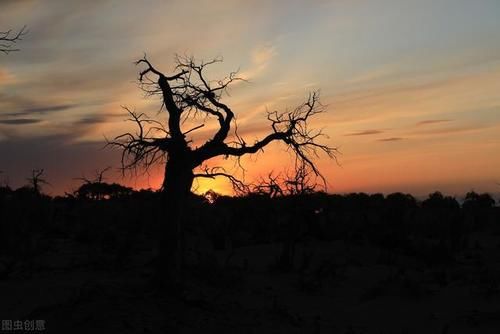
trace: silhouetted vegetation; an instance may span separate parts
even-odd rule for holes
[[[17,42],[21,41],[23,36],[27,34],[27,30],[26,26],[23,26],[18,32],[14,32],[11,30],[4,31],[0,31],[0,52],[7,54],[11,52],[19,51],[19,50],[16,46]]]
[[[223,61],[220,57],[209,61],[199,61],[192,57],[176,56],[174,75],[166,75],[157,68],[144,56],[135,63],[144,67],[139,73],[139,85],[147,96],[159,96],[161,100],[160,111],[165,113],[166,120],[161,122],[125,107],[137,129],[136,133],[127,132],[108,142],[110,146],[120,149],[122,153],[122,170],[142,168],[149,169],[153,164],[164,163],[165,172],[161,188],[163,217],[162,231],[158,233],[160,248],[157,272],[159,285],[178,286],[183,284],[183,264],[181,251],[183,247],[184,217],[188,211],[186,205],[195,179],[225,177],[233,184],[233,188],[239,192],[247,192],[247,186],[233,174],[226,172],[222,166],[210,166],[210,161],[218,157],[233,158],[239,163],[241,157],[254,154],[262,150],[272,143],[282,143],[295,157],[296,172],[293,179],[287,179],[284,183],[289,194],[302,194],[312,191],[315,185],[309,185],[310,175],[321,178],[326,183],[314,161],[321,153],[335,160],[336,149],[320,142],[323,135],[322,130],[310,129],[310,121],[326,110],[321,103],[318,91],[310,93],[307,100],[292,110],[268,112],[267,117],[270,127],[269,134],[251,144],[247,143],[239,133],[234,112],[222,99],[233,84],[244,79],[237,76],[237,72],[231,72],[224,79],[215,80],[207,78],[207,67]],[[193,144],[192,133],[204,127],[210,120],[214,121],[217,127],[210,138],[200,145]],[[193,127],[184,129],[188,125]]]
[[[306,328],[317,326],[328,328],[328,322],[316,317],[299,316],[283,299],[294,295],[319,296],[340,294],[340,287],[349,285],[347,277],[355,277],[353,271],[371,273],[351,296],[363,304],[395,297],[407,300],[426,301],[451,287],[480,299],[489,300],[500,298],[500,273],[490,258],[495,257],[500,246],[500,209],[489,194],[467,193],[461,205],[458,199],[435,192],[420,202],[409,194],[395,193],[387,195],[358,193],[339,195],[316,192],[280,192],[274,195],[258,190],[239,197],[223,196],[211,191],[204,196],[192,195],[185,205],[190,214],[186,216],[181,253],[186,285],[179,293],[185,310],[209,310],[219,306],[215,295],[232,293],[236,301],[244,297],[239,294],[250,289],[263,289],[276,280],[290,283],[289,293],[274,289],[263,293],[273,300],[265,314],[283,325]],[[34,171],[28,186],[13,190],[7,186],[0,186],[0,279],[4,281],[28,279],[49,273],[94,273],[101,276],[107,273],[123,279],[136,277],[146,283],[144,293],[148,293],[147,280],[154,278],[156,255],[158,250],[157,235],[162,229],[155,208],[162,203],[162,193],[149,190],[136,191],[120,185],[105,183],[102,178],[88,179],[71,195],[52,197],[45,195],[40,191],[41,171]],[[52,309],[38,309],[43,317],[60,319],[61,315]],[[89,300],[102,300],[106,296],[92,295]],[[196,328],[194,324],[185,323],[176,327]],[[266,277],[262,287],[257,282],[259,277]],[[115,281],[109,289],[118,289]],[[474,317],[481,323],[482,314]],[[83,298],[74,303],[86,303]]]

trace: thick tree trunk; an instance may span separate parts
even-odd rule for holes
[[[175,157],[170,156],[165,168],[165,177],[162,189],[162,198],[161,225],[159,239],[158,276],[159,284],[168,288],[177,288],[183,284],[182,262],[183,236],[183,231],[182,227],[183,219],[183,212],[189,200],[193,178],[192,168],[188,159],[175,159]]]

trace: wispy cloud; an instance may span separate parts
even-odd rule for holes
[[[22,125],[33,124],[41,122],[42,121],[38,119],[28,118],[21,118],[17,119],[0,119],[0,124],[9,125]]]
[[[13,74],[9,71],[7,69],[3,68],[0,67],[0,85],[6,85],[15,82],[15,78]]]
[[[112,0],[78,1],[0,0],[0,29],[19,29],[25,22],[31,30],[20,45],[22,52],[1,59],[0,75],[0,156],[13,156],[5,164],[24,181],[18,167],[36,165],[45,167],[64,183],[63,179],[80,175],[80,167],[86,165],[91,169],[119,161],[119,152],[100,152],[102,137],[135,130],[130,122],[121,122],[106,113],[118,112],[122,104],[136,107],[139,112],[156,111],[160,103],[157,99],[142,100],[143,94],[136,86],[137,70],[131,63],[145,51],[159,69],[168,73],[172,70],[172,55],[178,51],[207,59],[217,55],[223,55],[227,61],[208,75],[211,80],[241,66],[241,75],[253,82],[237,85],[224,100],[234,111],[241,125],[239,129],[249,144],[272,131],[265,119],[266,108],[280,111],[299,103],[304,91],[321,87],[324,104],[329,105],[329,113],[321,115],[311,127],[324,127],[334,146],[345,146],[345,158],[358,161],[332,177],[346,184],[345,190],[357,182],[369,182],[365,168],[385,173],[378,178],[381,188],[384,182],[399,182],[398,187],[428,177],[420,169],[427,167],[454,184],[464,173],[479,180],[498,172],[499,161],[493,153],[476,148],[483,144],[498,145],[498,109],[492,109],[499,104],[498,84],[500,77],[499,19],[494,15],[499,7],[493,0],[480,6],[472,2],[445,0],[446,5],[432,5],[432,18],[426,6],[383,0],[373,5],[369,2],[318,0],[314,3],[273,1],[201,1],[196,4],[180,0],[150,0],[147,7],[139,1],[121,0],[119,6]],[[211,138],[218,125],[214,118],[214,123],[190,134],[196,142]],[[407,159],[415,159],[419,170],[413,175],[401,171],[401,164],[407,165]],[[268,155],[258,159],[267,167],[277,163],[280,158]],[[463,20],[472,16],[478,22],[463,34]],[[429,151],[433,151],[440,162],[429,163]],[[140,24],[130,29],[130,12]],[[355,158],[365,155],[370,159],[371,166]],[[387,169],[387,160],[392,160],[394,169]],[[464,151],[464,145],[474,146],[469,153]],[[179,13],[189,13],[189,22]],[[340,173],[351,173],[351,179]],[[449,29],[441,29],[444,21]],[[52,140],[42,136],[52,134]]]
[[[360,74],[348,80],[349,83],[354,84],[363,84],[369,82],[376,81],[386,77],[394,73],[396,69],[395,70],[394,65],[391,64],[390,66],[385,66],[373,69]]]
[[[95,113],[97,114],[92,114],[79,119],[75,123],[75,124],[80,125],[87,125],[103,123],[107,122],[112,119],[116,119],[120,118],[120,119],[124,117],[125,116],[121,114],[111,113]]]
[[[62,105],[40,106],[35,106],[23,109],[23,110],[17,112],[7,113],[3,115],[10,116],[23,116],[35,114],[44,114],[56,112],[63,111],[77,107],[79,106],[75,104],[64,104]]]
[[[250,80],[256,77],[264,72],[269,65],[272,59],[277,55],[277,51],[275,46],[271,45],[265,45],[257,48],[253,50],[251,57],[251,67],[247,70],[240,73],[240,77],[245,79]]]
[[[119,162],[118,158],[119,152],[115,150],[102,150],[102,143],[82,142],[75,142],[73,134],[67,134],[32,137],[24,137],[10,136],[0,141],[0,156],[12,158],[2,160],[2,168],[9,177],[16,187],[22,185],[31,168],[35,167],[44,168],[47,172],[48,181],[54,186],[46,191],[55,192],[69,191],[68,186],[68,180],[71,180],[85,172],[89,172],[99,166],[103,166],[110,165],[117,166]]]
[[[344,135],[347,136],[358,136],[373,135],[380,134],[384,132],[385,131],[380,130],[372,129],[371,130],[367,130],[356,132],[351,133]]]
[[[474,132],[480,131],[490,127],[489,125],[471,125],[467,126],[453,127],[434,129],[430,130],[417,131],[413,133],[415,134],[422,135],[437,135],[456,134]]]
[[[385,142],[391,142],[404,140],[406,138],[398,137],[388,137],[390,138],[385,138],[379,139],[376,141]]]
[[[418,126],[428,125],[440,123],[444,123],[454,121],[450,119],[431,119],[429,120],[425,120],[421,121],[416,124]]]

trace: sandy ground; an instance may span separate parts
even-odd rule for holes
[[[500,250],[497,239],[484,235],[476,235],[482,246],[457,256],[455,264],[440,268],[425,268],[412,258],[397,255],[391,265],[380,263],[380,250],[338,241],[326,243],[316,242],[297,246],[296,267],[300,267],[305,254],[314,254],[312,262],[303,273],[278,271],[271,269],[280,251],[280,245],[257,245],[236,249],[227,266],[222,267],[230,253],[205,251],[210,266],[194,269],[181,299],[160,295],[148,284],[151,270],[147,260],[151,255],[146,246],[131,259],[132,264],[125,270],[118,270],[106,265],[101,252],[64,240],[51,240],[51,251],[36,258],[31,265],[18,266],[10,276],[0,281],[0,319],[42,319],[46,321],[47,333],[312,333],[399,333],[500,333]],[[316,274],[323,267],[321,275]]]

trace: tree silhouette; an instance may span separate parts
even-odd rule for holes
[[[243,156],[259,152],[273,142],[283,142],[295,156],[297,165],[307,166],[317,176],[322,177],[313,160],[321,151],[331,158],[335,158],[336,149],[317,142],[323,135],[321,131],[309,129],[309,122],[311,118],[325,111],[324,106],[320,103],[318,91],[310,93],[306,101],[292,110],[284,112],[268,112],[267,118],[270,123],[270,134],[250,145],[238,134],[235,115],[232,109],[221,101],[230,86],[241,79],[234,71],[222,80],[208,80],[204,74],[208,66],[221,62],[220,57],[209,61],[198,61],[191,57],[176,56],[175,73],[169,77],[159,70],[144,56],[135,63],[144,67],[139,74],[139,85],[148,96],[160,96],[162,101],[161,111],[165,112],[168,119],[165,124],[149,118],[144,114],[139,114],[125,107],[138,129],[137,133],[124,133],[108,143],[122,150],[122,170],[140,167],[148,168],[157,162],[165,162],[164,178],[161,189],[167,222],[161,234],[160,247],[160,276],[163,280],[167,278],[179,283],[182,226],[181,221],[184,205],[189,197],[194,179],[200,177],[226,177],[237,187],[242,185],[234,176],[227,173],[220,167],[209,168],[206,163],[216,157],[232,157],[238,160]],[[203,127],[206,122],[213,119],[217,121],[218,127],[208,141],[195,147],[186,135]],[[198,121],[202,119],[202,123],[187,130],[182,130],[187,121]]]
[[[295,196],[313,193],[319,186],[317,182],[318,175],[315,175],[309,166],[303,163],[296,164],[292,172],[288,171],[287,173],[274,175],[273,171],[269,173],[266,178],[261,177],[256,184],[251,187],[251,191],[256,194],[266,196],[270,198],[274,198],[280,196]]]
[[[294,173],[288,173],[284,181],[288,194],[293,195],[303,195],[313,193],[318,186],[311,170],[306,164],[301,164],[296,166]]]
[[[490,194],[486,193],[479,194],[473,191],[471,191],[466,194],[463,205],[464,210],[465,209],[484,209],[493,207],[495,205],[495,201],[491,196]]]
[[[104,199],[109,198],[119,197],[132,192],[132,188],[125,187],[115,183],[111,184],[104,182],[104,174],[112,167],[107,167],[101,170],[96,170],[94,179],[90,179],[84,176],[76,179],[84,182],[77,190],[73,192],[73,195],[81,199],[100,200]]]
[[[23,36],[27,33],[27,29],[24,25],[17,33],[15,33],[11,30],[4,31],[0,31],[0,52],[7,54],[11,52],[19,51],[19,49],[15,47],[16,43],[21,40]]]
[[[265,196],[270,198],[274,198],[280,196],[284,196],[285,192],[283,191],[283,187],[281,177],[281,175],[273,175],[273,172],[270,172],[266,178],[262,177],[260,179],[253,187],[252,191],[256,194]]]
[[[46,180],[41,177],[44,173],[44,169],[33,169],[32,171],[32,175],[28,178],[27,179],[29,188],[37,195],[41,195],[41,188],[43,184],[47,185],[49,184]]]
[[[451,209],[451,210],[459,208],[459,204],[456,200],[455,198],[448,196],[443,196],[442,192],[437,191],[436,192],[429,194],[428,198],[422,202],[422,207],[424,208],[437,209]]]

